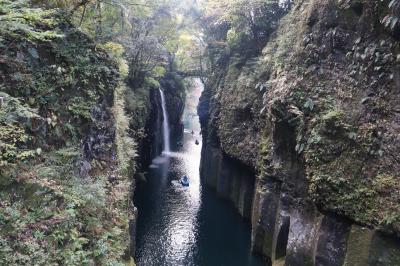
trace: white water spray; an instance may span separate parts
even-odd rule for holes
[[[165,96],[163,90],[159,89],[161,97],[162,106],[163,116],[163,133],[164,149],[164,153],[169,153],[170,151],[170,133],[168,121],[168,116],[166,107]]]

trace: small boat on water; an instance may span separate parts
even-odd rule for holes
[[[186,175],[182,177],[180,181],[180,182],[182,185],[183,186],[188,187],[189,185],[189,180],[187,176]]]

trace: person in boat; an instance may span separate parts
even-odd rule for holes
[[[185,176],[187,175],[183,176],[181,180],[181,184],[184,186],[189,186],[189,181],[187,176]]]

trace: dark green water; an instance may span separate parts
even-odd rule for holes
[[[139,211],[139,216],[137,232],[137,241],[136,262],[138,266],[179,265],[224,266],[254,266],[263,265],[261,260],[251,255],[250,250],[250,225],[244,221],[230,203],[218,198],[214,192],[200,182],[199,169],[201,145],[195,145],[195,139],[200,140],[200,136],[194,136],[187,131],[184,135],[184,146],[179,148],[172,146],[173,151],[166,156],[157,158],[147,174],[147,182],[138,184],[135,197],[135,203]],[[184,174],[188,175],[191,185],[187,188],[183,188],[178,181]]]

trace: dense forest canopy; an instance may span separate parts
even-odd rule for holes
[[[205,28],[210,34],[213,27],[220,29],[220,25],[226,25],[226,30],[221,37],[221,41],[226,42],[229,47],[234,50],[247,48],[251,50],[260,50],[277,25],[278,20],[290,6],[291,1],[267,0],[246,1],[240,0],[217,1],[213,0],[206,1],[190,0],[156,0],[152,1],[136,0],[31,0],[17,0],[13,5],[26,5],[30,3],[34,6],[61,13],[68,20],[95,39],[98,44],[103,45],[111,49],[123,48],[123,53],[128,62],[130,84],[137,87],[143,83],[145,78],[149,81],[154,83],[166,70],[179,72],[183,77],[192,76],[205,77],[207,66],[205,51],[207,44],[203,32]]]
[[[204,48],[202,43],[201,32],[198,22],[200,18],[199,6],[195,0],[179,1],[175,0],[163,1],[148,1],[114,0],[107,1],[99,0],[84,0],[78,1],[56,0],[43,1],[37,0],[33,1],[36,6],[41,7],[60,10],[68,20],[94,38],[96,42],[112,49],[120,45],[124,48],[124,57],[128,60],[130,84],[137,87],[141,86],[145,78],[153,83],[164,74],[166,70],[187,72],[194,71],[197,66]]]
[[[120,46],[129,66],[129,81],[134,86],[141,86],[145,78],[151,82],[156,81],[166,70],[179,72],[184,76],[200,76],[204,78],[207,65],[205,50],[210,40],[205,39],[205,35],[226,44],[231,51],[242,51],[249,50],[256,53],[262,49],[271,33],[276,29],[279,20],[289,9],[292,4],[292,0],[255,0],[251,1],[237,0],[151,0],[44,0],[19,0],[15,1],[1,0],[4,6],[30,5],[40,7],[60,13],[68,20],[95,39],[97,43],[112,49]],[[398,31],[400,2],[396,0],[388,1],[386,16],[381,18],[381,22],[395,33]]]
[[[123,53],[128,62],[130,84],[134,86],[141,86],[145,79],[153,83],[163,75],[166,70],[179,72],[183,77],[194,76],[205,78],[206,74],[207,64],[205,49],[211,42],[204,36],[212,37],[212,41],[220,41],[233,52],[259,52],[277,27],[279,19],[289,10],[292,4],[293,0],[256,0],[250,1],[236,0],[137,0],[17,0],[12,5],[29,4],[51,10],[56,9],[75,25],[94,38],[98,44],[102,44],[111,49],[123,48]],[[387,15],[380,19],[383,24],[394,32],[398,32],[400,2],[396,0],[388,1]],[[4,4],[9,1],[3,0]]]

